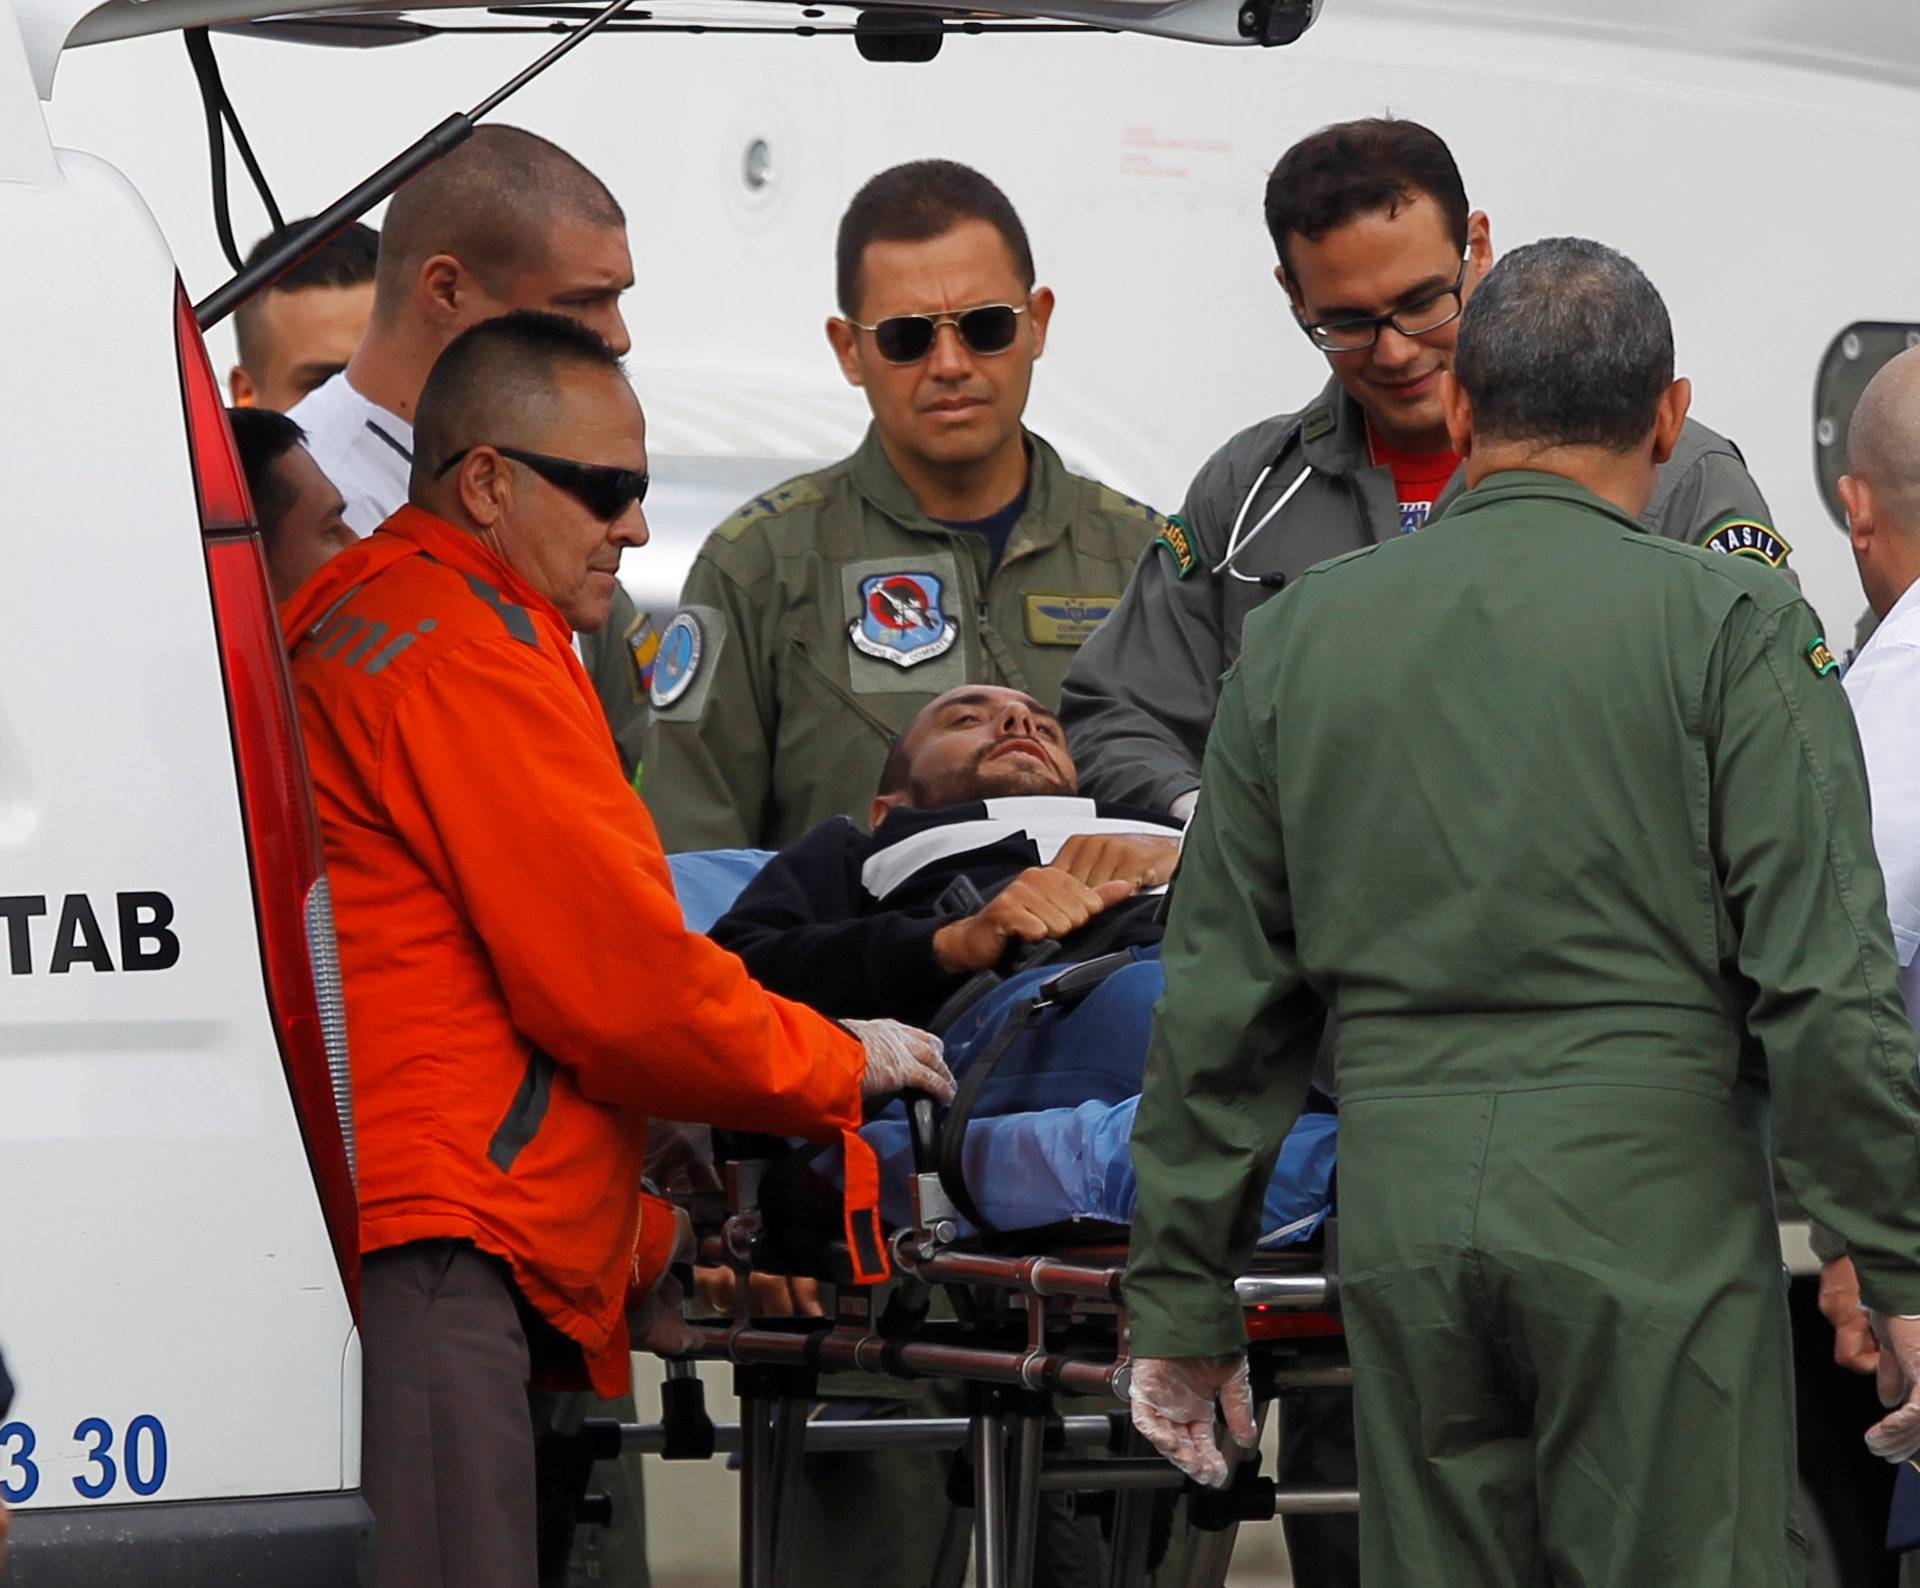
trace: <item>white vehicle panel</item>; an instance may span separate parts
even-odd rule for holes
[[[45,899],[48,913],[0,925],[0,1283],[0,1333],[19,1392],[9,1426],[33,1431],[0,1438],[0,1486],[29,1507],[336,1490],[358,1467],[341,1442],[352,1327],[269,1017],[177,372],[173,265],[142,203],[107,165],[63,153],[60,186],[0,189],[8,233],[37,242],[0,253],[0,300],[44,310],[8,320],[9,364],[60,377],[0,387],[0,425],[10,438],[7,506],[0,518],[0,695],[0,893]],[[127,892],[165,895],[180,953],[170,968],[131,968],[164,955],[159,929],[123,942],[115,900]],[[56,972],[63,900],[90,900],[100,939],[70,925],[68,946],[89,949]]]
[[[1429,121],[1457,150],[1473,203],[1491,213],[1496,249],[1558,232],[1598,236],[1638,258],[1667,298],[1699,417],[1741,445],[1810,597],[1841,636],[1862,608],[1848,550],[1816,493],[1810,411],[1821,352],[1854,319],[1920,320],[1916,222],[1901,193],[1920,155],[1919,49],[1863,67],[1864,45],[1912,31],[1883,3],[1827,13],[1830,48],[1791,65],[1774,12],[1747,12],[1717,33],[1687,24],[1660,35],[1643,7],[1618,28],[1560,22],[1563,7],[1536,6],[1524,28],[1486,12],[1356,1],[1332,6],[1300,43],[1278,51],[1203,50],[1155,39],[1074,36],[953,38],[930,65],[872,65],[844,39],[618,37],[595,40],[513,100],[504,118],[554,137],[606,178],[629,211],[639,285],[626,301],[636,376],[657,433],[671,433],[674,400],[691,392],[794,393],[802,415],[844,431],[848,409],[821,327],[833,307],[832,241],[840,210],[863,179],[892,161],[937,153],[973,162],[1005,186],[1031,230],[1041,277],[1060,298],[1029,412],[1032,424],[1085,467],[1170,512],[1199,464],[1232,432],[1269,413],[1303,405],[1325,378],[1325,364],[1290,322],[1259,210],[1265,171],[1291,140],[1328,121],[1385,110]],[[219,40],[230,88],[289,214],[315,209],[435,119],[525,64],[538,41],[513,35],[339,52],[240,38]],[[51,117],[136,169],[197,292],[225,276],[211,237],[198,104],[176,41],[143,40],[70,54]],[[663,519],[657,545],[630,555],[624,575],[697,534]],[[765,143],[773,179],[749,189],[743,156]],[[237,225],[248,236],[263,226],[248,197]],[[136,108],[123,92],[133,75],[151,86]],[[928,104],[956,106],[956,115],[929,122]]]

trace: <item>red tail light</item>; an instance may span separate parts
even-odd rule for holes
[[[281,635],[247,487],[217,382],[184,289],[177,294],[177,343],[193,466],[229,711],[268,993],[285,1068],[339,1268],[356,1320],[359,1314],[359,1246],[345,1021],[328,884]]]

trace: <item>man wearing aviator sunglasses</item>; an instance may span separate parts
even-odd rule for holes
[[[833,816],[863,822],[889,745],[933,697],[969,683],[1015,688],[1052,707],[1071,657],[1115,604],[1133,566],[1165,520],[1094,481],[1076,476],[1021,420],[1055,306],[1052,292],[1036,284],[1028,235],[1005,195],[982,174],[936,159],[893,168],[869,181],[840,222],[836,264],[839,310],[825,329],[843,375],[867,397],[873,425],[858,453],[832,468],[779,485],[719,526],[696,559],[653,671],[644,789],[669,849],[784,845]]]

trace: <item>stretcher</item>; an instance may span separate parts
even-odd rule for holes
[[[762,1588],[788,1581],[803,1463],[812,1455],[909,1448],[952,1451],[954,1460],[933,1588],[960,1588],[970,1559],[978,1588],[1026,1588],[1032,1581],[1041,1494],[1065,1490],[1099,1514],[1111,1545],[1111,1588],[1142,1584],[1165,1552],[1174,1497],[1183,1496],[1184,1580],[1191,1588],[1220,1588],[1240,1524],[1279,1515],[1357,1511],[1354,1489],[1282,1486],[1260,1472],[1260,1454],[1228,1450],[1233,1474],[1226,1490],[1201,1489],[1152,1452],[1132,1429],[1126,1410],[1130,1350],[1123,1292],[1126,1225],[1076,1211],[1064,1221],[1016,1229],[980,1210],[999,1207],[979,1178],[997,1159],[968,1146],[974,1130],[1001,1122],[971,1120],[961,1098],[943,1117],[929,1098],[909,1098],[900,1110],[904,1183],[887,1205],[893,1282],[881,1287],[854,1283],[831,1168],[810,1152],[724,1162],[721,1190],[683,1194],[704,1263],[735,1270],[733,1316],[693,1319],[698,1349],[667,1365],[659,1424],[594,1424],[587,1433],[597,1457],[631,1449],[676,1460],[736,1456],[740,1467],[740,1584]],[[1235,1287],[1246,1314],[1254,1394],[1263,1426],[1281,1392],[1351,1385],[1338,1315],[1337,1238],[1317,1208],[1287,1244],[1264,1243]],[[965,1417],[810,1420],[821,1373],[851,1371],[895,1378],[947,1380],[966,1387]],[[832,1285],[831,1317],[755,1320],[748,1311],[753,1275],[809,1276]],[[736,1424],[714,1425],[705,1411],[694,1358],[730,1362],[741,1413]],[[1037,1010],[1088,994],[1101,977],[1076,966],[1041,983]]]
[[[1112,1588],[1143,1584],[1164,1547],[1171,1497],[1184,1491],[1195,1545],[1186,1551],[1186,1584],[1220,1588],[1240,1523],[1287,1514],[1357,1510],[1353,1489],[1282,1487],[1260,1473],[1260,1455],[1230,1453],[1234,1477],[1225,1491],[1200,1489],[1151,1452],[1132,1430],[1125,1410],[1129,1369],[1123,1280],[1125,1229],[1046,1231],[963,1239],[929,1153],[915,1183],[917,1219],[890,1236],[896,1280],[887,1287],[856,1286],[838,1230],[822,1241],[831,1216],[785,1220],[779,1164],[728,1161],[723,1196],[690,1198],[702,1262],[736,1271],[734,1316],[694,1320],[698,1357],[732,1363],[739,1423],[716,1426],[706,1416],[691,1359],[667,1364],[661,1423],[596,1428],[596,1455],[634,1449],[675,1460],[737,1454],[740,1466],[740,1578],[744,1588],[762,1588],[788,1581],[801,1463],[817,1454],[912,1447],[956,1452],[934,1588],[958,1588],[970,1557],[978,1588],[1025,1588],[1032,1580],[1040,1494],[1066,1489],[1110,1518]],[[1330,1237],[1314,1252],[1261,1252],[1235,1286],[1247,1316],[1254,1391],[1262,1426],[1281,1391],[1351,1384],[1337,1317],[1337,1281]],[[947,1379],[968,1386],[966,1417],[811,1421],[819,1374],[850,1370],[895,1378]],[[835,1287],[832,1317],[756,1321],[747,1312],[751,1276],[766,1273],[823,1278]],[[1055,1401],[1091,1398],[1111,1409],[1062,1417]]]

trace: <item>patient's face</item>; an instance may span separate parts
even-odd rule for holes
[[[1077,788],[1077,774],[1059,720],[1023,692],[1000,687],[975,685],[953,690],[935,700],[921,713],[910,741],[909,800],[914,807],[925,809],[983,799],[1024,795],[1072,795]]]

